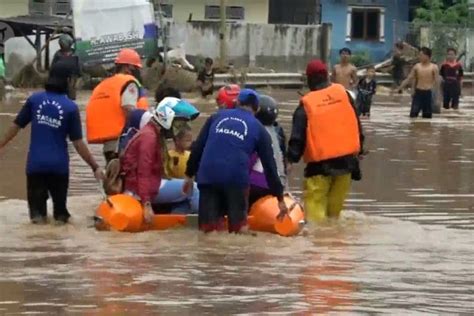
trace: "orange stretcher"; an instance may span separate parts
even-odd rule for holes
[[[96,230],[109,230],[133,233],[154,230],[164,230],[182,227],[197,227],[197,215],[158,214],[154,216],[152,222],[148,224],[144,222],[143,215],[143,209],[141,203],[131,196],[122,194],[109,197],[99,205],[94,218]],[[290,196],[285,196],[285,202],[289,209],[289,213],[281,222],[276,219],[279,212],[277,199],[269,196],[261,199],[254,204],[250,210],[248,220],[250,230],[278,234],[282,236],[293,236],[298,234],[301,230],[304,224],[304,215],[302,207]]]

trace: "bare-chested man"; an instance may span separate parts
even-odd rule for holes
[[[438,84],[438,72],[439,74],[438,66],[431,62],[432,50],[426,47],[422,47],[420,51],[419,58],[420,62],[413,67],[409,75],[402,83],[399,88],[399,91],[403,90],[408,84],[414,81],[413,85],[415,88],[412,101],[410,117],[414,118],[417,117],[422,110],[422,118],[432,118],[432,103],[433,91]]]
[[[349,48],[343,48],[339,51],[340,57],[340,64],[334,65],[331,76],[331,82],[336,83],[343,85],[346,89],[350,90],[354,90],[358,84],[357,69],[350,61],[352,53]]]

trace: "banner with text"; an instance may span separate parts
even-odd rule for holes
[[[121,0],[107,1],[85,0],[74,0],[73,4],[75,36],[77,40],[76,45],[76,52],[85,66],[99,64],[112,63],[120,50],[123,48],[133,48],[144,58],[157,54],[157,27],[154,19],[153,6],[146,0]]]

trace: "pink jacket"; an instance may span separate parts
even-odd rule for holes
[[[150,121],[132,138],[127,146],[121,159],[121,171],[124,177],[124,190],[132,192],[140,197],[142,203],[151,202],[157,195],[160,185],[163,173],[163,167],[161,154],[160,135],[159,129]]]

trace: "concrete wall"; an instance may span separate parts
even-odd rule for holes
[[[205,20],[205,5],[220,5],[220,0],[162,0],[162,3],[173,4],[173,19],[177,22],[184,22],[188,21],[189,16],[192,12],[193,17],[193,21],[201,21]],[[226,0],[226,6],[240,6],[245,8],[245,22],[252,23],[268,23],[269,5],[269,0]]]
[[[323,35],[323,31],[330,28],[322,25],[312,26],[278,25],[258,24],[232,24],[227,28],[227,38],[228,60],[238,66],[255,66],[269,68],[278,71],[300,71],[304,69],[308,61],[312,58],[319,57],[324,58],[324,54],[328,55],[328,51],[323,51],[327,43],[323,43],[328,37]],[[219,24],[211,22],[195,22],[191,23],[172,23],[170,30],[170,46],[175,47],[183,43],[188,55],[199,55],[214,58],[219,57]]]
[[[10,17],[15,16],[24,15],[28,14],[28,0],[0,0],[0,18]]]
[[[408,12],[409,14],[408,0],[369,0],[362,0],[366,2],[348,1],[321,0],[322,8],[322,23],[333,23],[331,62],[334,63],[338,61],[338,50],[344,47],[349,47],[353,52],[362,51],[367,51],[370,55],[373,62],[382,61],[387,55],[391,53],[393,46],[397,39],[394,39],[394,21],[408,21]],[[354,4],[354,6],[365,7],[363,6],[385,8],[384,41],[380,41],[346,40],[347,16],[348,6],[351,6],[351,3],[366,3],[369,5],[358,5]]]

